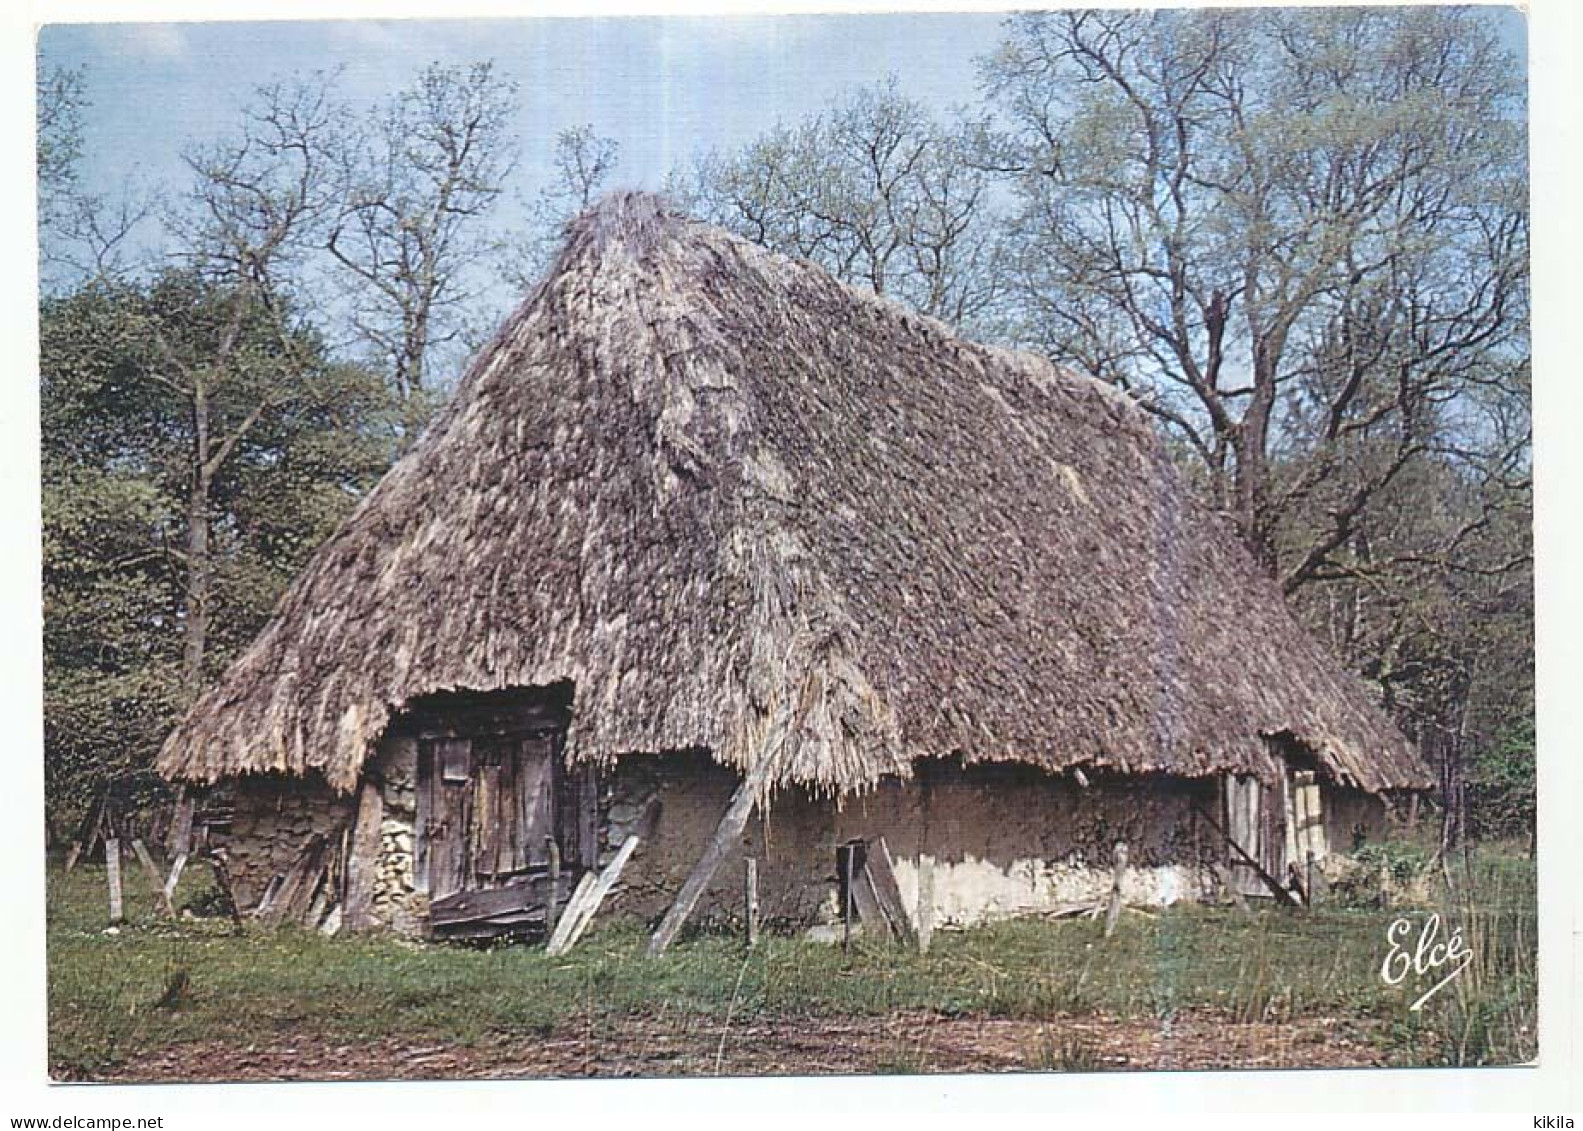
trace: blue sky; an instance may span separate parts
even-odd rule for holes
[[[704,146],[739,144],[780,120],[799,119],[845,89],[895,74],[908,94],[944,109],[977,97],[975,59],[994,48],[1002,18],[998,13],[913,13],[883,14],[486,20],[356,20],[319,22],[53,25],[43,28],[38,42],[43,65],[86,66],[92,108],[87,117],[85,177],[90,187],[109,188],[131,171],[152,182],[180,181],[182,146],[228,132],[255,85],[294,72],[345,66],[345,94],[355,101],[371,101],[407,84],[425,63],[491,60],[522,88],[517,127],[523,155],[515,189],[532,192],[545,179],[552,140],[561,128],[589,123],[620,142],[623,184],[657,188],[668,171]],[[1498,9],[1507,44],[1525,55],[1524,18],[1514,9]]]
[[[40,64],[84,68],[90,107],[85,116],[83,182],[90,191],[114,194],[129,173],[142,185],[180,187],[187,178],[180,154],[189,145],[233,132],[255,86],[294,73],[343,68],[342,95],[364,106],[407,86],[428,63],[464,64],[488,58],[520,87],[515,129],[521,160],[490,229],[505,232],[523,221],[524,203],[548,180],[553,141],[559,130],[588,123],[620,143],[620,167],[612,186],[660,188],[669,172],[707,147],[731,148],[781,121],[797,121],[853,87],[895,75],[903,91],[941,110],[978,101],[976,59],[992,51],[1000,37],[1003,13],[883,13],[759,16],[235,22],[50,25],[39,33]],[[486,324],[518,297],[502,283],[479,278],[485,297],[475,312]],[[1508,45],[1525,55],[1525,20],[1513,9],[1496,9]],[[157,229],[145,227],[143,240],[157,239]]]
[[[672,18],[57,25],[43,28],[39,44],[42,65],[86,66],[89,98],[83,173],[90,187],[113,187],[131,169],[150,182],[180,182],[182,147],[227,132],[255,85],[287,74],[345,65],[344,93],[354,101],[371,101],[405,85],[428,62],[462,63],[489,58],[521,87],[517,126],[523,155],[513,188],[531,193],[544,180],[553,137],[563,128],[587,123],[621,143],[621,184],[658,188],[669,170],[705,146],[741,143],[781,119],[800,119],[846,88],[895,74],[909,94],[943,108],[976,98],[974,58],[994,47],[1001,18],[996,14],[917,14]]]

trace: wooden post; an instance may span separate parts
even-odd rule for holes
[[[1309,848],[1306,858],[1306,870],[1305,899],[1308,906],[1311,910],[1317,901],[1317,893],[1314,885],[1315,853]]]
[[[547,940],[555,937],[560,908],[559,901],[561,882],[561,857],[559,844],[555,836],[547,836],[545,840],[549,866],[548,881],[548,893],[545,906],[545,931]]]
[[[759,938],[759,905],[756,858],[749,856],[745,861],[744,889],[745,903],[745,917],[747,945],[750,949],[756,946]]]
[[[854,859],[855,854],[850,843],[837,848],[841,875],[843,896],[842,918],[843,926],[843,952],[849,948],[855,901],[854,895],[855,877]]]
[[[163,893],[165,901],[173,906],[174,895],[181,876],[188,861],[188,857],[185,853],[176,857],[172,864],[171,870],[163,886]]]
[[[184,785],[179,784],[167,842],[167,847],[172,858],[190,853],[195,804],[191,791]]]
[[[123,920],[123,907],[120,865],[119,839],[114,837],[106,837],[104,841],[109,893],[109,908],[110,922],[115,925]]]
[[[920,954],[927,954],[932,938],[934,923],[934,859],[932,855],[924,854],[919,857],[918,870],[917,931]]]
[[[345,868],[342,925],[351,932],[374,926],[373,905],[374,888],[382,848],[383,794],[380,783],[371,775],[365,775],[361,783],[349,842]]]
[[[150,854],[140,838],[133,837],[132,844],[134,853],[143,868],[158,901],[167,915],[174,918],[175,912],[170,897],[166,892],[159,872]]]
[[[1122,908],[1122,891],[1123,875],[1128,861],[1128,848],[1125,842],[1116,842],[1114,854],[1113,880],[1109,906],[1104,929],[1104,937],[1108,938],[1112,935],[1118,922]]]
[[[775,754],[767,753],[753,767],[736,791],[709,844],[688,877],[651,940],[647,952],[648,957],[656,957],[664,953],[687,920],[732,843],[739,839],[777,760]]]

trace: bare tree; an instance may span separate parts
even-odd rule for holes
[[[1306,583],[1348,539],[1374,497],[1456,426],[1450,405],[1470,380],[1526,350],[1526,239],[1518,74],[1485,23],[1456,10],[1036,14],[1014,18],[1006,44],[984,65],[988,91],[1010,125],[998,150],[1020,191],[1018,286],[1024,338],[1128,388],[1198,455],[1213,501],[1234,515],[1249,549],[1291,591]],[[1280,518],[1303,506],[1317,512],[1308,543],[1276,554]]]
[[[562,130],[557,135],[551,159],[551,176],[524,205],[527,219],[525,228],[496,244],[497,273],[518,293],[529,292],[549,266],[560,245],[566,223],[593,203],[600,192],[607,188],[619,164],[619,144],[614,139],[598,134],[590,123]]]
[[[429,371],[435,352],[454,340],[460,329],[457,312],[476,292],[467,282],[468,272],[482,260],[489,246],[479,223],[495,205],[516,160],[507,132],[516,87],[496,74],[491,63],[477,63],[465,68],[431,65],[413,87],[378,107],[364,124],[345,128],[332,142],[337,168],[337,205],[328,224],[326,246],[336,262],[358,284],[351,314],[355,328],[389,370],[399,394],[410,401],[429,391]]]
[[[860,89],[796,126],[779,125],[735,152],[704,152],[685,176],[672,177],[672,190],[702,216],[776,250],[818,262],[839,277],[897,298],[924,312],[957,323],[972,323],[988,314],[998,294],[1000,244],[990,203],[990,175],[967,159],[974,146],[972,123],[942,128],[922,104],[903,95],[895,80]]]
[[[326,77],[260,87],[236,137],[191,150],[185,157],[192,179],[181,208],[167,219],[184,268],[219,299],[209,310],[210,332],[178,335],[159,317],[150,318],[147,328],[161,363],[147,373],[188,404],[191,418],[188,500],[181,557],[185,574],[183,681],[189,695],[195,695],[203,680],[214,575],[211,522],[215,482],[246,436],[281,404],[282,384],[259,380],[259,361],[243,346],[258,335],[246,333],[250,323],[262,323],[276,345],[274,363],[300,367],[298,330],[289,303],[293,283],[333,213],[335,199],[324,147],[336,118]]]
[[[79,171],[83,150],[83,112],[89,104],[84,69],[56,68],[41,70],[36,85],[37,136],[36,146],[40,264],[46,290],[71,283],[120,281],[143,267],[133,243],[158,208],[158,199],[128,176],[115,194],[89,193],[83,186]]]
[[[40,68],[35,84],[36,106],[36,164],[41,226],[46,226],[63,199],[73,194],[78,182],[78,168],[82,151],[83,112],[86,105],[85,76],[80,68]]]

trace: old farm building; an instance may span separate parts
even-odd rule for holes
[[[884,837],[902,902],[915,907],[921,860],[932,878],[928,911],[939,924],[1035,910],[1109,889],[1113,843],[1130,846],[1123,887],[1139,903],[1204,897],[1223,879],[1257,892],[1264,881],[1218,831],[1222,826],[1269,875],[1378,831],[1397,796],[1432,784],[1422,762],[1356,681],[1299,628],[1223,522],[1196,506],[1144,415],[1109,388],[1036,359],[963,341],[933,322],[636,195],[616,195],[574,223],[554,269],[475,362],[448,408],[309,563],[256,641],[170,736],[158,765],[172,780],[227,787],[235,802],[227,868],[238,905],[316,918],[340,905],[347,925],[425,931],[433,908],[473,905],[479,931],[540,923],[546,874],[562,894],[642,833],[603,912],[659,917],[704,857],[701,918],[739,909],[744,856],[754,856],[765,919],[810,922],[836,903],[838,847]]]

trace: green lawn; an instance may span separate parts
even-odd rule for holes
[[[1380,982],[1390,910],[1330,908],[1307,914],[1265,906],[1246,916],[1233,909],[1183,906],[1147,914],[1129,911],[1110,940],[1095,920],[1021,921],[937,935],[930,954],[855,942],[851,951],[794,938],[768,937],[749,955],[738,937],[687,936],[659,961],[642,957],[644,935],[635,924],[610,923],[593,930],[570,956],[549,960],[538,947],[461,948],[370,937],[326,937],[296,929],[237,928],[226,918],[158,918],[144,875],[126,867],[128,922],[107,933],[104,867],[83,865],[68,876],[54,863],[48,875],[50,1059],[59,1077],[93,1077],[166,1047],[202,1040],[246,1046],[282,1039],[354,1042],[399,1036],[454,1046],[507,1037],[577,1032],[620,1017],[654,1016],[702,1022],[850,1018],[915,1013],[941,1017],[1151,1019],[1167,1023],[1181,1011],[1211,1011],[1229,1025],[1317,1018],[1358,1019],[1389,1064],[1512,1063],[1534,1057],[1533,868],[1527,860],[1487,850],[1479,859],[1472,912],[1460,893],[1442,910],[1463,928],[1477,961],[1417,1015],[1405,1009],[1415,995]],[[210,906],[205,867],[194,866],[177,894],[177,906]]]

